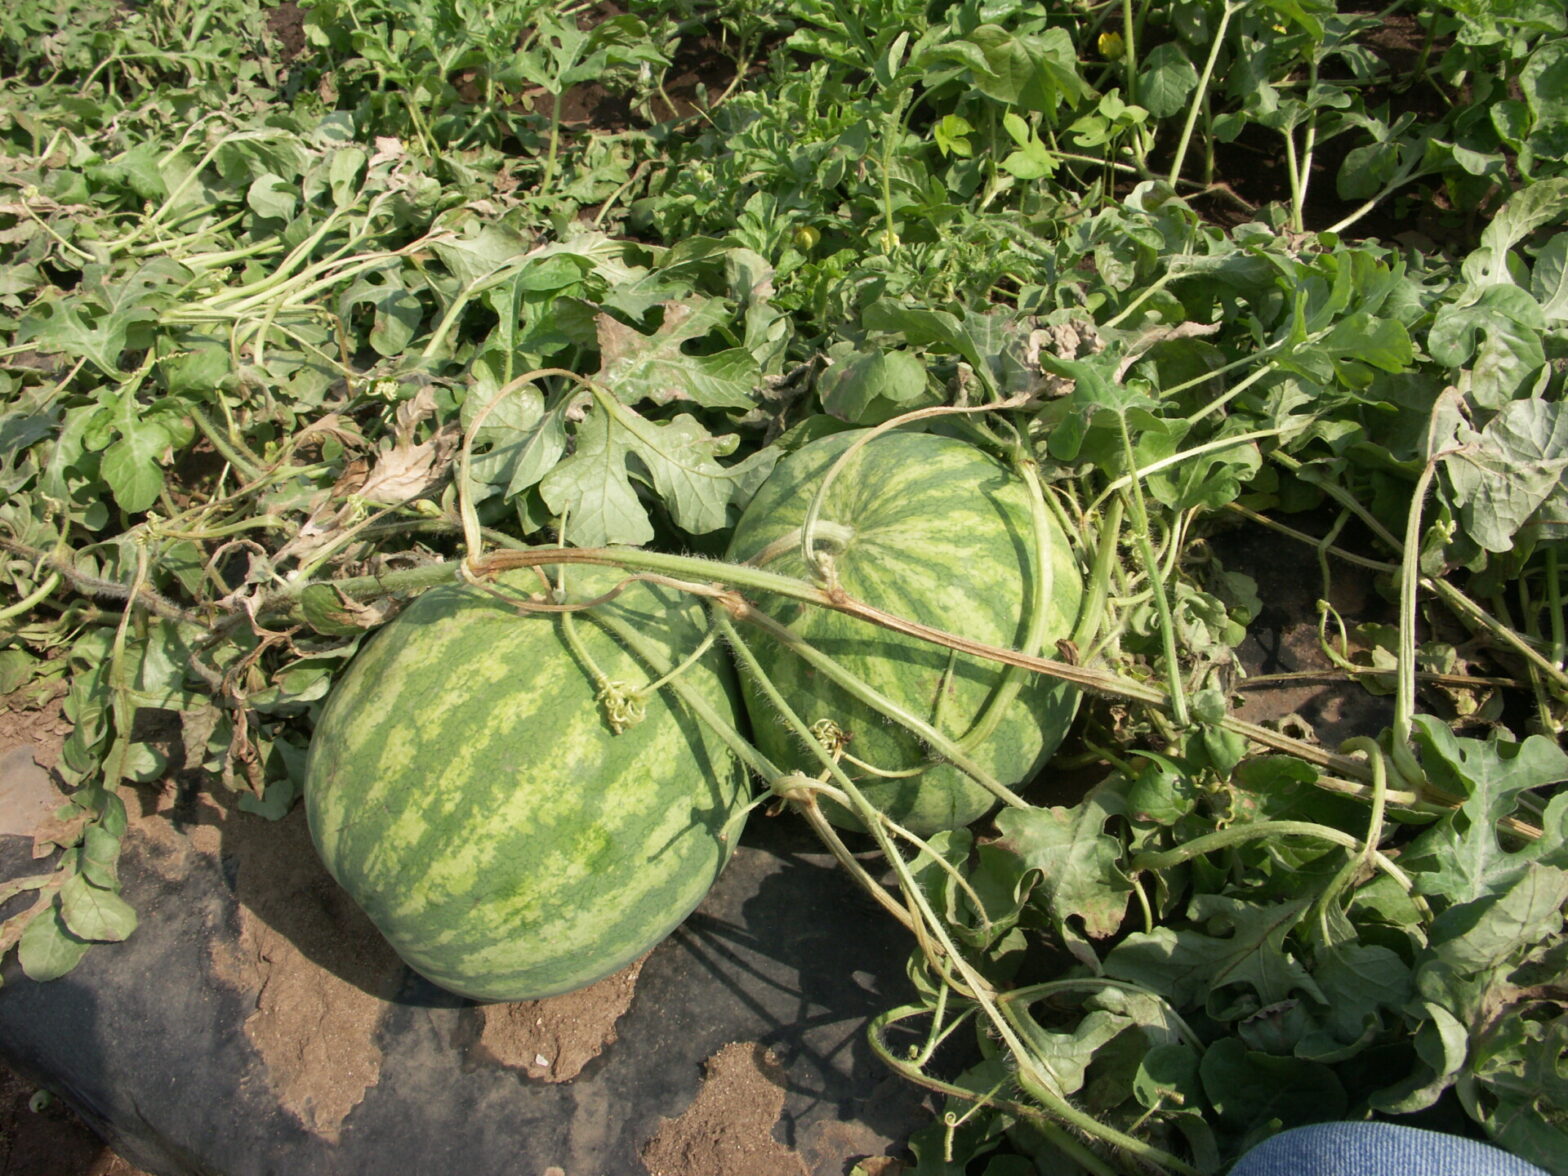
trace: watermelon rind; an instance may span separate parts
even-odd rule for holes
[[[864,441],[832,479],[818,519],[836,586],[854,600],[987,644],[1019,649],[1028,636],[1029,607],[1042,587],[1029,491],[1021,476],[993,456],[958,438],[894,430]],[[971,824],[996,805],[993,793],[924,746],[919,738],[847,692],[774,639],[759,633],[748,640],[783,698],[807,725],[828,724],[846,754],[840,765],[875,807],[919,836]],[[892,701],[957,741],[970,733],[1003,679],[1004,667],[802,601],[759,593],[758,607]],[[727,558],[812,580],[797,538],[812,499],[831,466],[867,431],[853,430],[811,442],[783,458],[743,514],[732,536]],[[1059,745],[1071,724],[1079,696],[1075,688],[1044,676],[1029,675],[990,733],[963,748],[971,760],[1005,787],[1030,779]],[[1071,548],[1058,526],[1048,518],[1047,615],[1041,647],[1048,654],[1075,627],[1083,583]],[[783,769],[818,774],[821,761],[785,724],[756,682],[743,676],[742,687],[758,750]],[[842,827],[860,827],[853,814],[830,804],[829,817]]]
[[[724,741],[666,684],[646,699],[644,717],[616,733],[595,679],[563,633],[560,614],[527,613],[477,587],[452,585],[425,592],[371,640],[337,682],[316,726],[306,767],[305,806],[313,840],[327,868],[410,966],[442,988],[482,1001],[537,999],[582,987],[626,966],[663,940],[703,899],[731,854],[750,799],[746,772]],[[673,589],[639,582],[570,622],[583,650],[607,680],[643,687],[692,655],[707,630],[703,607]],[[741,720],[733,671],[717,647],[679,672],[681,685],[731,724]],[[570,599],[584,602],[605,593],[625,578],[609,568],[577,568],[568,577]],[[540,592],[543,583],[532,570],[505,574],[492,587],[518,600]],[[591,617],[607,614],[636,631],[638,657]]]

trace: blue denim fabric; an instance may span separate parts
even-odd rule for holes
[[[1541,1169],[1491,1145],[1456,1136],[1410,1127],[1378,1122],[1332,1122],[1291,1129],[1264,1141],[1241,1158],[1230,1172],[1230,1176],[1549,1176]]]

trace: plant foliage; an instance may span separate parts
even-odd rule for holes
[[[53,0],[0,14],[0,686],[10,709],[59,705],[73,728],[57,765],[68,801],[35,837],[40,873],[5,883],[0,942],[39,981],[136,928],[117,876],[129,788],[176,780],[235,791],[243,808],[277,818],[295,804],[313,719],[358,644],[418,588],[512,566],[604,558],[716,599],[713,622],[746,666],[747,596],[790,594],[804,607],[856,608],[809,580],[782,582],[711,559],[781,454],[847,426],[933,428],[986,448],[1030,479],[1077,546],[1088,599],[1058,658],[993,656],[1085,687],[1078,760],[1090,783],[1074,804],[1007,803],[993,822],[916,841],[864,810],[889,872],[860,875],[918,935],[909,971],[920,998],[871,1026],[887,1064],[950,1099],[946,1117],[910,1143],[920,1172],[1218,1172],[1256,1140],[1303,1119],[1444,1114],[1555,1173],[1568,1172],[1568,799],[1568,607],[1568,82],[1568,20],[1551,0],[1414,1],[1374,17],[1327,0],[1190,0],[1162,5],[803,0],[632,0],[616,15],[543,0],[313,0],[299,18],[252,0]],[[1208,539],[1241,526],[1321,567],[1320,644],[1342,674],[1387,699],[1387,726],[1339,748],[1239,719],[1238,649],[1262,607],[1254,582],[1222,565]],[[784,774],[756,756],[759,781],[823,830],[817,798],[857,804],[842,758],[800,728],[822,771]],[[1351,631],[1329,600],[1352,568],[1383,591],[1386,622]]]

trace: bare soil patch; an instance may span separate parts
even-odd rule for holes
[[[782,1067],[761,1044],[739,1041],[726,1046],[707,1062],[705,1082],[691,1106],[676,1119],[667,1120],[645,1148],[642,1157],[651,1176],[695,1176],[699,1173],[724,1173],[728,1176],[806,1176],[807,1171],[799,1156],[772,1137],[772,1128],[785,1101]]]
[[[557,1083],[573,1080],[591,1060],[617,1039],[615,1024],[631,1004],[645,956],[620,971],[583,989],[546,999],[489,1005],[480,1009],[481,1029],[476,1048],[501,1064],[524,1071],[531,1078]]]

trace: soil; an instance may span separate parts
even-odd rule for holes
[[[171,884],[190,876],[203,860],[219,860],[236,897],[238,935],[214,925],[208,942],[209,966],[224,985],[242,994],[251,1010],[242,1030],[262,1062],[255,1077],[305,1130],[335,1143],[346,1120],[380,1078],[382,1061],[376,1038],[405,969],[371,924],[320,868],[300,812],[273,823],[227,808],[219,801],[220,787],[125,787],[131,852]],[[686,1111],[666,1120],[647,1145],[645,1161],[656,1176],[798,1176],[840,1168],[845,1154],[876,1155],[886,1144],[869,1129],[827,1120],[802,1133],[796,1152],[773,1135],[786,1097],[779,1062],[763,1043],[727,1045],[710,1058],[700,1092]],[[473,1032],[451,1044],[514,1070],[524,1079],[567,1084],[617,1039],[616,1023],[633,1001],[641,961],[582,991],[550,999],[475,1008],[470,1015]],[[0,1176],[146,1176],[103,1144],[64,1103],[44,1095],[37,1111],[28,1110],[36,1085],[0,1066]],[[0,817],[15,833],[26,815],[45,816],[59,798],[50,772],[68,729],[55,702],[38,711],[10,707],[0,698]]]
[[[721,1173],[751,1176],[807,1176],[807,1169],[798,1155],[772,1139],[771,1131],[785,1100],[783,1073],[778,1061],[758,1043],[730,1043],[708,1061],[703,1087],[689,1109],[676,1119],[668,1119],[641,1154],[651,1176],[689,1176],[696,1173]]]
[[[148,1176],[119,1157],[82,1123],[70,1108],[7,1069],[0,1067],[0,1176]]]
[[[530,1078],[558,1083],[573,1080],[589,1062],[617,1039],[615,1024],[630,1006],[645,956],[619,972],[585,988],[553,998],[487,1006],[480,1010],[479,1050],[501,1064],[524,1071]]]

